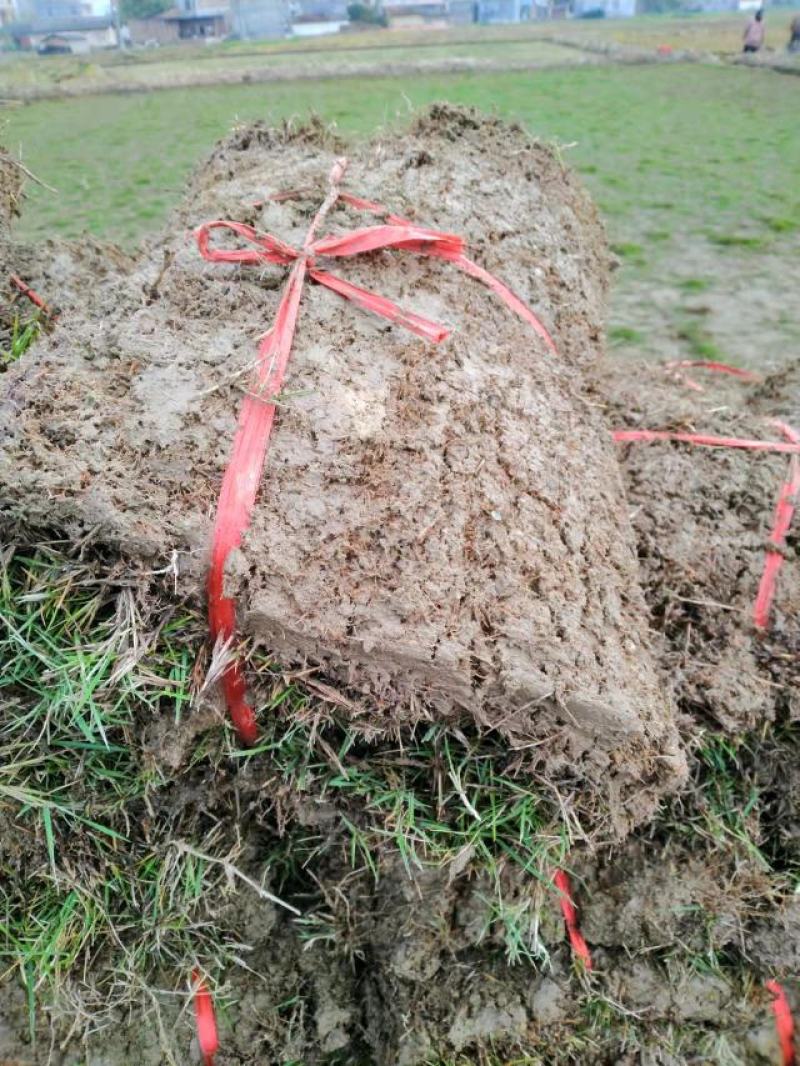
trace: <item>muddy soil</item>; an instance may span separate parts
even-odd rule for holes
[[[319,286],[307,293],[261,496],[246,541],[230,567],[230,586],[240,606],[242,631],[290,666],[311,665],[355,696],[354,713],[366,729],[406,726],[416,721],[476,722],[535,754],[530,765],[563,782],[587,781],[597,792],[595,819],[610,818],[618,836],[651,815],[659,796],[679,784],[684,770],[668,703],[654,677],[632,539],[614,453],[599,411],[586,400],[583,374],[598,360],[607,278],[605,242],[594,209],[555,156],[519,130],[455,108],[436,107],[403,137],[384,138],[353,154],[348,187],[439,229],[469,235],[471,254],[510,282],[552,328],[560,357],[482,286],[431,258],[381,253],[342,265],[341,274],[453,327],[452,337],[436,348],[353,309]],[[202,578],[214,505],[242,389],[237,373],[252,364],[255,338],[274,318],[283,272],[204,263],[185,232],[209,218],[238,218],[300,246],[338,146],[318,126],[278,132],[254,126],[233,134],[197,173],[165,236],[133,271],[99,278],[83,309],[63,314],[52,337],[4,377],[4,439],[0,478],[5,513],[28,525],[54,526],[161,565],[180,552],[188,590]],[[282,188],[304,189],[303,199],[246,206]],[[364,224],[341,210],[335,227]]]

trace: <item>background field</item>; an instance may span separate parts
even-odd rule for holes
[[[794,296],[800,283],[800,138],[796,135],[800,79],[746,66],[674,64],[580,66],[520,72],[419,75],[413,78],[345,78],[260,85],[223,85],[39,102],[6,110],[4,138],[58,194],[34,187],[19,232],[34,239],[53,233],[75,237],[86,231],[129,246],[164,223],[194,162],[233,124],[258,118],[273,122],[314,111],[345,133],[364,137],[378,128],[405,121],[414,107],[439,98],[475,105],[521,121],[533,134],[562,144],[565,158],[580,171],[599,205],[621,264],[613,297],[609,334],[612,345],[654,357],[698,356],[754,365],[780,361],[800,343]],[[609,37],[716,32],[722,40],[731,20],[644,20],[590,29]],[[555,47],[542,42],[498,43],[499,29],[483,30],[493,49]],[[586,24],[571,24],[568,32],[587,34]],[[412,35],[391,35],[392,42],[409,44]],[[234,47],[229,57],[206,62],[236,62]],[[344,48],[337,38],[328,52]],[[281,62],[291,61],[284,43]],[[151,60],[137,64],[141,75]]]
[[[731,57],[741,51],[743,16],[726,13],[674,18],[652,16],[603,22],[584,20],[477,27],[377,31],[312,38],[255,42],[224,42],[213,47],[184,45],[122,53],[114,52],[95,53],[88,57],[51,57],[33,62],[23,55],[0,55],[0,89],[10,96],[19,89],[42,87],[69,89],[76,83],[84,83],[98,91],[128,80],[145,84],[178,83],[199,70],[221,74],[305,64],[308,58],[331,65],[334,74],[349,63],[415,61],[422,63],[437,59],[515,60],[575,62],[578,57],[569,55],[561,44],[617,45],[654,50],[661,46]],[[778,55],[785,47],[794,11],[780,7],[769,12],[765,55]]]

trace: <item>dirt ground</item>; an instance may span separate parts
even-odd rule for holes
[[[582,973],[570,958],[557,901],[547,879],[507,858],[491,871],[476,852],[456,851],[446,864],[410,866],[396,850],[378,848],[380,873],[351,859],[352,824],[365,829],[374,815],[374,792],[340,794],[317,786],[325,773],[346,779],[365,769],[434,795],[439,772],[419,734],[404,722],[394,737],[349,739],[348,709],[329,705],[300,739],[319,765],[305,787],[292,787],[277,739],[238,773],[229,758],[214,763],[159,746],[158,718],[142,732],[149,754],[170,779],[147,816],[188,840],[200,823],[241,844],[240,864],[258,880],[278,838],[295,861],[282,878],[273,859],[267,884],[316,919],[309,927],[247,889],[221,888],[211,919],[247,958],[219,975],[222,1047],[217,1064],[340,1063],[417,1066],[429,1063],[774,1064],[781,1060],[764,980],[781,979],[796,1009],[800,910],[794,889],[800,864],[797,679],[800,587],[791,535],[768,634],[753,632],[752,607],[785,457],[661,444],[617,445],[624,491],[621,516],[601,494],[593,503],[602,523],[618,522],[624,571],[635,582],[636,569],[623,553],[633,543],[650,626],[633,597],[626,615],[674,708],[691,771],[682,788],[624,842],[575,840],[570,858],[582,928],[593,952],[593,974]],[[455,177],[450,190],[425,185],[425,161],[406,151],[400,171],[391,147],[360,175],[363,193],[405,199],[410,187],[431,197],[432,222],[486,235],[481,253],[544,313],[572,375],[588,374],[581,431],[596,438],[594,451],[576,451],[577,461],[602,470],[611,427],[690,429],[739,436],[775,436],[770,417],[800,424],[797,363],[754,385],[691,371],[705,391],[693,390],[680,375],[618,359],[596,367],[602,294],[602,252],[591,236],[582,261],[569,267],[557,236],[559,226],[591,233],[596,223],[578,194],[569,187],[551,221],[534,202],[526,206],[538,223],[521,232],[514,202],[500,232],[490,232]],[[77,1022],[79,974],[37,1015],[38,1045],[30,1046],[24,991],[13,977],[0,991],[0,1052],[11,1061],[81,1066],[198,1061],[183,982],[161,969],[135,997],[103,1015],[98,1032]],[[125,404],[133,374],[120,319],[152,316],[161,301],[188,317],[214,292],[204,349],[223,358],[253,341],[247,331],[220,337],[219,318],[241,309],[263,315],[264,292],[242,275],[233,285],[204,268],[178,283],[151,262],[141,279],[129,264],[97,297],[109,320],[96,336],[79,337],[82,358],[118,380],[118,403]],[[492,324],[480,346],[496,361],[492,343],[531,345],[483,294],[444,280],[427,264],[404,275],[398,295],[435,318],[452,306]],[[241,140],[223,146],[197,174],[191,196],[201,208],[209,174],[229,213],[242,207],[239,158],[250,146]],[[497,729],[464,737],[477,763],[488,759],[512,779],[530,784],[529,773]],[[515,155],[514,166],[531,167],[537,182],[569,182],[539,150]],[[176,479],[186,476],[169,452],[170,434],[148,444],[140,440],[140,468],[165,460]],[[66,453],[97,419],[79,426],[67,416],[46,449]],[[436,134],[420,126],[419,137],[456,138],[471,151],[471,126],[450,115]],[[70,355],[55,335],[30,355],[70,371]],[[271,206],[261,222],[287,233],[301,222],[295,208]],[[19,882],[47,863],[44,843],[14,859]],[[526,959],[515,958],[509,947],[510,914],[525,914]],[[300,140],[292,166],[313,172],[321,143]],[[586,783],[570,782],[558,801],[570,811],[581,810]],[[188,738],[209,729],[216,718],[202,713],[180,730]],[[161,378],[149,394],[168,393],[173,407],[183,382]],[[62,527],[77,513],[55,495],[50,507]],[[150,353],[163,343],[164,322],[154,335],[139,327]],[[143,522],[139,540],[126,528],[126,548],[153,544]],[[45,507],[28,499],[31,526],[45,525]],[[19,410],[13,387],[2,382],[6,415]],[[271,543],[266,524],[245,551]],[[339,307],[333,312],[353,335],[359,327]],[[422,308],[417,293],[422,287],[439,298]],[[575,395],[553,366],[562,397]],[[9,380],[28,388],[23,364]],[[430,379],[410,378],[409,386],[424,393]],[[216,476],[221,454],[210,456],[209,479]],[[161,505],[144,494],[140,514]],[[505,147],[516,135],[493,127]],[[535,265],[560,264],[541,279]],[[446,212],[432,210],[449,193]],[[24,254],[6,242],[3,255]],[[273,462],[293,459],[277,450]]]
[[[623,262],[624,278],[617,277],[613,302],[613,321],[636,333],[636,340],[619,346],[614,354],[619,358],[642,358],[662,362],[690,357],[698,341],[713,339],[713,346],[725,361],[763,373],[779,370],[791,357],[792,347],[800,344],[800,324],[790,309],[800,278],[800,239],[789,234],[778,248],[721,248],[699,233],[693,233],[691,239],[676,238],[660,255],[657,268],[644,276]],[[707,279],[714,279],[711,291],[703,287]]]

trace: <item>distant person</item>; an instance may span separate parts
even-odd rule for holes
[[[764,42],[765,30],[763,19],[763,9],[759,9],[748,23],[745,29],[743,38],[744,42],[743,49],[743,53],[757,53],[762,47]]]
[[[790,40],[788,46],[788,51],[793,52],[800,52],[800,14],[793,19],[790,28]]]

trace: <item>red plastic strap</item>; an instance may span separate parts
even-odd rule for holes
[[[614,430],[611,435],[616,442],[641,442],[674,441],[710,447],[721,447],[794,454],[800,453],[800,443],[779,442],[722,437],[691,433],[645,430]]]
[[[791,526],[800,491],[800,457],[792,455],[789,462],[787,478],[781,485],[775,511],[774,523],[769,538],[762,575],[754,607],[754,624],[757,629],[762,630],[767,628],[776,588],[777,578],[783,562],[782,550],[785,544],[786,536]],[[789,442],[796,444],[800,443],[800,436],[790,426],[778,421],[778,427]]]
[[[794,1042],[794,1024],[791,1009],[785,991],[780,983],[776,980],[768,980],[765,986],[773,997],[772,1007],[775,1019],[775,1023],[782,1057],[782,1066],[796,1066],[796,1056]]]
[[[219,1040],[212,996],[199,971],[194,970],[192,976],[194,991],[193,1000],[199,1049],[203,1057],[204,1066],[214,1066],[214,1059],[219,1047]]]
[[[54,317],[52,310],[42,298],[29,286],[17,276],[13,274],[9,276],[11,283],[29,300],[48,315]]]
[[[581,960],[586,970],[591,971],[592,967],[591,953],[578,925],[577,910],[574,903],[569,875],[563,870],[559,869],[555,872],[553,880],[559,894],[559,902],[564,919],[570,944],[574,955]]]
[[[717,361],[699,360],[681,360],[665,363],[666,369],[698,368],[729,375],[750,382],[757,382],[761,380],[760,376],[752,372]]]

